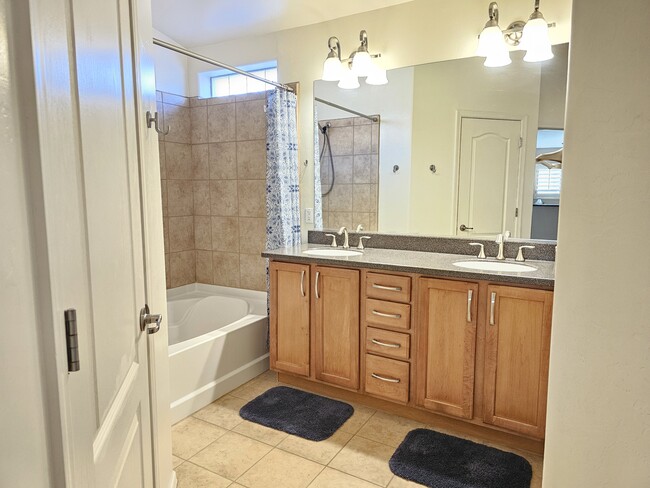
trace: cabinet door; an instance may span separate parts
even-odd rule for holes
[[[359,271],[317,266],[315,270],[314,283],[314,334],[314,362],[316,379],[336,385],[357,390],[359,386],[359,317],[360,285]]]
[[[270,360],[272,369],[304,376],[309,376],[310,372],[310,288],[309,265],[304,265],[272,262],[270,266],[271,301],[270,308]]]
[[[538,438],[544,438],[546,410],[552,306],[553,292],[501,286],[489,286],[486,328],[484,422]]]
[[[417,370],[417,403],[425,408],[462,418],[471,419],[473,414],[474,381],[478,288],[478,284],[434,279],[420,279],[418,308],[419,312],[418,326],[419,342],[416,366]]]

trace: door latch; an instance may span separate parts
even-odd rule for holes
[[[66,330],[66,344],[67,352],[68,372],[75,372],[80,370],[77,321],[75,309],[69,309],[64,311],[65,324]]]
[[[146,330],[148,334],[155,334],[160,330],[160,326],[163,318],[161,314],[150,314],[150,310],[147,303],[144,307],[140,310],[140,331],[145,331]]]

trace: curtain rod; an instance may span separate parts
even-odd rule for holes
[[[287,91],[294,92],[293,88],[283,84],[267,80],[261,77],[207,57],[193,52],[186,49],[156,38],[153,38],[153,44],[184,55],[227,70],[246,76]]]
[[[314,100],[316,101],[330,106],[347,112],[364,118],[372,121],[373,122],[379,122],[379,116],[370,116],[353,110],[326,100],[314,96]]]

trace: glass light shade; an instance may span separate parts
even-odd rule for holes
[[[374,65],[370,73],[366,79],[366,84],[373,85],[384,85],[388,83],[387,75],[386,74],[386,70],[378,66]]]
[[[359,88],[360,85],[358,79],[357,75],[352,72],[349,68],[343,68],[341,78],[338,84],[338,87],[344,89],[354,89]]]
[[[488,57],[489,55],[497,50],[502,49],[501,46],[505,46],[505,43],[502,32],[497,24],[493,26],[485,27],[480,35],[476,52],[476,55],[482,57]]]
[[[524,27],[521,42],[521,48],[528,50],[523,60],[529,62],[535,62],[547,60],[553,58],[547,22],[542,16],[529,20]]]
[[[352,67],[352,71],[358,76],[365,77],[369,75],[372,69],[373,65],[372,60],[370,54],[366,51],[357,51],[353,58]]]
[[[341,61],[336,57],[328,57],[325,61],[323,65],[323,71],[321,79],[325,81],[338,81],[341,79],[343,68]]]

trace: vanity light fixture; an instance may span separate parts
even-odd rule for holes
[[[555,23],[548,24],[539,10],[539,0],[535,0],[535,7],[527,22],[515,21],[508,25],[507,29],[502,31],[498,24],[499,18],[499,10],[496,2],[491,2],[488,9],[489,19],[480,35],[476,55],[486,58],[484,65],[488,67],[498,67],[510,64],[509,45],[521,48],[527,51],[523,61],[534,62],[547,60],[553,57],[548,31],[549,27],[555,27]]]
[[[382,54],[371,54],[368,49],[368,37],[365,30],[361,30],[359,35],[360,45],[347,59],[341,59],[341,49],[339,40],[335,37],[330,37],[328,41],[329,52],[323,66],[323,73],[321,79],[325,81],[339,81],[338,87],[345,89],[354,89],[360,87],[358,77],[366,77],[366,84],[375,85],[382,85],[388,83],[386,75],[386,70],[377,65],[374,59],[379,58]]]

